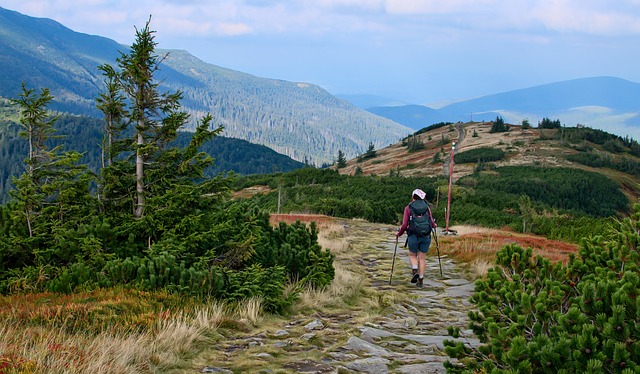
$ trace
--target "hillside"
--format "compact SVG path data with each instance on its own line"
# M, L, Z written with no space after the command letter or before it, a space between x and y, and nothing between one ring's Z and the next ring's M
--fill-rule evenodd
M640 84L615 77L591 77L554 83L489 95L457 102L435 109L420 105L390 106L367 108L371 112L399 122L416 130L440 121L487 121L495 119L499 115L509 122L518 123L527 118L533 126L544 118L560 119L566 126L574 126L578 123L622 136L629 135L639 138L640 132Z
M604 143L612 144L617 141L624 142L622 138L596 130L583 129L582 132L592 131L601 136L596 142L583 139L586 135L574 135L582 130L574 128L553 129L523 128L518 125L510 125L510 131L490 133L492 122L471 122L467 123L450 124L440 127L434 126L418 131L414 138L424 144L424 148L411 153L407 146L408 138L376 151L376 157L360 161L356 158L347 161L347 166L338 170L341 174L355 175L357 167L365 175L388 175L392 173L402 176L448 176L448 163L451 157L451 142L456 141L456 154L484 147L499 149L505 151L505 157L501 160L490 162L488 167L519 166L523 165L576 168L601 173L619 182L628 196L634 200L640 198L640 159L635 151L621 149L615 152L605 149ZM633 167L624 172L610 167L594 167L572 160L579 154L605 158L631 163ZM453 181L474 173L478 166L477 162L455 163Z
M214 165L205 171L207 176L211 177L221 173L233 172L240 175L259 174L290 171L304 167L303 163L296 161L265 146L250 143L243 140L219 136L203 145L202 150L215 159ZM13 108L4 100L0 100L0 204L6 203L8 196L8 191L12 188L11 177L18 177L23 172L24 160L27 155L27 141L18 135L20 128L15 122L17 118ZM57 134L62 138L54 140L52 145L63 145L64 150L74 150L85 154L80 162L86 163L91 170L97 172L101 163L101 148L97 145L101 143L102 135L102 121L88 117L64 115L57 121L56 126ZM180 133L175 143L178 147L186 147L191 138L191 133Z
M167 57L158 73L162 88L169 90L180 90L184 93L183 106L195 119L209 111L218 123L225 125L224 136L242 139L267 146L300 161L307 160L311 163L319 165L332 162L340 150L351 157L363 151L371 142L377 146L385 146L409 133L410 129L385 118L379 117L333 96L323 89L312 84L261 78L213 65L196 58L185 51L165 51L158 52ZM116 57L127 48L110 39L75 32L52 20L33 18L0 7L0 96L7 98L16 97L23 81L31 87L48 87L56 98L51 109L77 114L101 116L95 107L95 99L102 90L102 78L96 66L107 63L114 65ZM158 41L163 35L156 35Z

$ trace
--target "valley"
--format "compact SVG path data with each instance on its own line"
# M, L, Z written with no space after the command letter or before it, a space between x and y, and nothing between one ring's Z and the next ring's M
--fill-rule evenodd
M33 18L0 8L0 83L0 176L0 372L263 373L315 372L319 373L518 372L631 372L640 368L638 314L640 219L640 143L631 137L581 125L570 127L546 117L534 128L526 121L506 121L489 107L481 122L429 122L415 129L363 110L312 84L261 78L206 63L181 50L154 50L155 33L147 22L130 49L104 38L77 33L53 21ZM421 188L439 227L432 234L424 289L410 283L406 249L394 234L415 188ZM522 105L529 93L554 91L572 105L582 105L594 96L567 93L556 85L450 104L470 114L475 105L497 105L512 97ZM588 80L587 84L612 84L634 91L637 87L609 78ZM633 119L634 103L621 109ZM117 48L127 48L111 67ZM15 83L26 80L19 95Z

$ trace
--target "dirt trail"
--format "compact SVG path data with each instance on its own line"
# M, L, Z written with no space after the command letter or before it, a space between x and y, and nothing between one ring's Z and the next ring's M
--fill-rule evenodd
M477 346L478 341L467 328L469 323L467 314L473 305L468 301L474 290L473 282L463 276L463 272L449 257L441 257L442 276L440 270L435 243L431 244L430 254L427 258L427 268L425 276L424 287L419 288L409 283L409 263L407 251L402 249L396 260L404 261L406 266L392 278L391 285L381 280L374 281L374 286L382 290L395 287L401 284L407 285L407 298L402 302L395 304L381 320L374 324L369 324L360 327L361 336L350 339L346 347L364 354L369 353L374 360L369 369L363 372L376 373L446 373L443 364L448 358L444 352L444 340L456 340L449 336L447 330L449 326L457 326L463 331L461 341L468 345ZM395 243L391 240L375 248L381 251L393 254ZM345 364L347 368L353 368L357 362L373 360L360 357L352 362Z
M458 133L458 138L455 143L456 144L456 148L454 150L454 154L458 153L460 146L465 137L465 133L464 124L460 123L456 124L456 126ZM451 157L446 157L443 164L443 172L444 176L449 176L449 166L451 159Z
M462 269L447 256L441 257L442 276L434 242L427 257L427 267L423 289L410 283L410 268L406 249L402 248L402 242L397 248L393 279L388 284L395 244L392 226L350 221L345 224L346 235L350 246L357 252L355 258L337 258L340 264L364 270L375 297L395 296L382 314L365 322L347 313L321 313L291 320L274 330L226 341L220 348L230 360L236 355L250 355L257 373L445 373L444 362L449 359L444 352L444 340L454 340L447 332L448 326L458 326L462 331L460 341L472 346L478 345L478 341L468 329L467 313L473 307L469 300L474 288L472 281L466 278ZM200 369L204 373L227 373L240 372L231 366L233 360ZM261 368L271 366L285 354L288 360L276 370Z

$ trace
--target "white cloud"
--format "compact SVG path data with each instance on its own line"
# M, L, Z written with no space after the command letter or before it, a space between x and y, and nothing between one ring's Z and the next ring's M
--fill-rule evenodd
M385 8L388 13L402 15L427 15L450 14L475 12L484 8L487 10L489 6L500 5L500 0L450 0L446 1L438 0L385 0Z
M548 29L560 32L574 32L587 34L608 36L623 35L636 35L640 33L640 2L621 1L617 6L612 3L590 1L562 0L554 1L542 1L538 2L532 12L533 18L544 24Z
M590 75L613 75L640 82L640 74L634 63L640 47L640 0L265 0L73 0L0 0L0 6L32 16L51 18L76 31L105 36L127 45L135 39L134 26L142 27L150 15L160 48L187 49L205 61L267 77L310 82L332 86L336 92L375 91L381 94L384 88L398 85L388 96L411 101L406 91L418 92L420 102L472 96Z
M102 29L111 28L112 32L120 34L126 29L131 32L132 26L141 24L152 14L158 27L177 35L226 35L290 33L294 35L327 35L334 32L409 33L421 30L432 35L455 29L473 32L494 31L506 33L516 31L533 35L544 33L571 33L608 36L640 34L640 0L618 0L614 3L595 0L365 0L286 0L275 1L255 0L220 0L216 1L192 0L141 0L134 2L123 0L0 0L0 5L35 16L53 18L76 30L92 33L102 33Z
M223 22L216 25L216 29L218 33L223 35L234 36L248 34L252 33L252 28L248 25L244 23L227 23Z

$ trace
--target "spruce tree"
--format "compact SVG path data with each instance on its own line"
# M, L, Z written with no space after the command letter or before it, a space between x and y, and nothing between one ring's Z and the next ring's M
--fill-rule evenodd
M503 118L499 116L497 116L495 121L493 123L491 128L489 132L492 133L501 132L505 132L509 131L509 127L505 124Z
M155 52L156 43L154 33L150 28L150 18L142 30L136 29L136 38L128 53L122 53L117 60L118 70L107 64L100 67L107 77L107 91L102 94L99 108L104 112L108 131L113 130L117 120L125 116L133 126L133 136L132 143L135 144L130 151L135 155L135 191L133 195L132 213L135 218L140 218L144 214L147 196L149 192L147 184L152 183L145 174L145 169L152 166L157 160L162 147L175 138L177 129L185 124L189 115L180 109L181 92L159 93L159 83L154 76L162 59ZM111 142L108 154L112 156L116 153ZM123 109L122 102L127 102L127 107Z
M117 60L117 69L107 64L100 67L105 77L105 90L98 100L98 108L102 110L105 120L104 148L107 160L101 174L105 211L111 222L122 228L121 235L134 237L138 247L143 243L148 247L163 240L166 235L183 235L196 230L196 226L185 223L199 214L216 209L228 191L226 179L221 177L205 179L204 170L213 163L213 158L199 150L204 143L220 133L224 128L214 126L212 116L208 114L196 123L196 130L188 146L181 148L174 144L178 134L189 123L190 115L181 108L182 92L160 92L159 83L155 77L164 58L156 54L155 32L150 30L150 19L141 30L136 30L136 39L128 53L122 53ZM127 211L139 222L130 222L126 219ZM139 250L131 248L133 254Z
M343 152L341 151L343 150L339 150L338 155L337 164L337 168L342 168L346 167L346 165L347 161Z
M14 100L21 110L20 123L23 129L20 135L28 141L28 154L25 160L25 172L13 181L16 188L10 194L14 201L9 206L12 218L10 226L7 230L16 250L19 265L50 266L66 264L74 259L73 249L77 244L79 239L75 233L80 222L90 216L94 201L89 192L89 185L93 178L84 165L79 164L81 153L70 151L63 152L61 146L51 148L48 141L55 136L53 127L57 117L48 112L46 107L53 99L48 89L43 89L39 93L23 84L21 96ZM4 256L7 261L12 258Z

